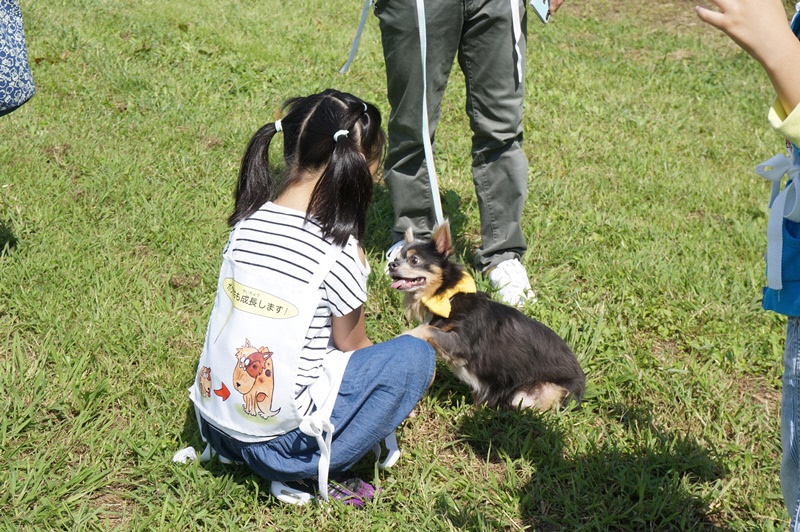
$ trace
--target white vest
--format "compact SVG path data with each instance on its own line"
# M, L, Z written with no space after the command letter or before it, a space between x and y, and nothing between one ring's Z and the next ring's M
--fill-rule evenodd
M234 261L230 255L230 247L224 255L215 299L198 368L196 381L190 389L190 396L198 412L208 421L234 438L244 441L265 441L299 428L305 434L316 437L322 456L319 467L320 490L325 498L331 440L334 429L330 422L330 416L350 353L333 352L326 355L324 373L309 389L317 409L305 416L295 401L295 383L305 338L320 300L319 289L343 249L332 244L308 284L270 271ZM230 242L236 241L238 226L233 231Z

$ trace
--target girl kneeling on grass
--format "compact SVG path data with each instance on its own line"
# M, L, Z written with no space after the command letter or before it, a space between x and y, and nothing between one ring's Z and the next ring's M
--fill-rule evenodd
M375 172L385 147L378 108L349 94L327 89L321 93L286 101L284 118L259 129L251 140L242 161L235 198L235 210L228 220L232 230L224 250L218 288L194 385L190 389L204 439L223 460L241 462L272 483L271 493L283 501L299 505L318 496L360 506L375 495L374 487L349 473L349 468L395 430L420 399L433 377L436 356L429 344L406 335L375 345L366 337L364 306L369 269L359 242L363 239ZM277 175L269 166L268 152L272 139L282 132L285 170Z

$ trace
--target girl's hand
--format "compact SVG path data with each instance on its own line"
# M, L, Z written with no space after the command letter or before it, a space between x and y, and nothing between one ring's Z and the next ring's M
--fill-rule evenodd
M697 6L696 13L701 20L719 29L727 34L743 49L760 62L765 60L790 38L794 39L788 26L786 13L781 0L710 0L719 10L715 11Z
M698 6L695 11L701 20L723 31L743 49L760 63L768 76L786 113L791 113L800 102L800 70L795 67L800 58L800 42L792 32L781 0L709 0L717 7L718 11L711 10Z

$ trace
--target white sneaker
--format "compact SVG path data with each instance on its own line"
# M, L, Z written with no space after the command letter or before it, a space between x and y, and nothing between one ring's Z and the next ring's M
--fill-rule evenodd
M496 289L500 300L509 305L516 306L523 306L527 301L532 303L536 301L536 297L529 282L527 272L518 259L512 259L504 261L489 271L488 276L491 286Z

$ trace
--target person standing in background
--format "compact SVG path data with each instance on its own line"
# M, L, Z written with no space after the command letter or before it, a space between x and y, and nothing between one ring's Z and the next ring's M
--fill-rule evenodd
M472 168L481 221L481 245L477 252L476 267L487 274L490 282L504 303L520 306L535 299L526 271L520 260L527 248L520 222L527 193L528 160L521 146L523 138L522 119L524 95L527 0L479 0L475 2L456 0L375 0L375 13L379 20L386 68L388 98L391 108L388 129L389 144L384 174L394 208L393 245L386 254L392 261L407 228L421 238L429 237L435 224L433 192L425 162L422 121L423 87L427 93L427 109L431 142L434 138L440 112L440 105L455 57L466 79L466 108L472 132ZM426 71L422 67L417 1L424 1L425 29L427 34ZM551 0L551 13L558 9L564 0Z

